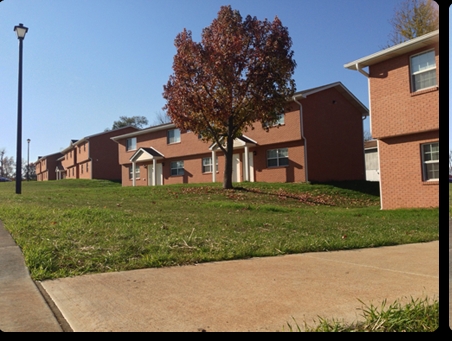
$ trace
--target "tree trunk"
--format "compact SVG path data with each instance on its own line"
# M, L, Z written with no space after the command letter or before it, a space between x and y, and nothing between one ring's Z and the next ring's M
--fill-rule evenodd
M232 114L229 118L228 123L228 134L226 147L225 164L225 168L223 184L223 189L231 189L233 188L232 183L232 175L233 167L232 163L233 151L233 116Z
M233 140L229 138L228 137L227 144L227 151L225 155L225 167L223 185L223 189L231 189L233 188L232 183L232 174L233 168L232 161L233 153Z

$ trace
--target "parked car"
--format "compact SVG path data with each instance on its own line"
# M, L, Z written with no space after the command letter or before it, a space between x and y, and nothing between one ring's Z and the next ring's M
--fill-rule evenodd
M2 177L0 177L0 182L11 182L12 180L8 178Z

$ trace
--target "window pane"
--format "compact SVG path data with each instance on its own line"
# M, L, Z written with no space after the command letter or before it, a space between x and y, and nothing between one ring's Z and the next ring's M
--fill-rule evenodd
M288 157L288 149L286 148L282 149L279 149L278 152L279 155L277 155L281 158L282 157Z
M425 181L435 179L439 179L439 143L433 143L427 144L422 145L422 149L424 166L423 168L424 172L423 177Z
M279 166L288 166L289 162L288 164L288 158L280 158L279 161Z
M183 175L184 173L184 168L183 170L184 164L184 162L182 161L174 161L176 162L171 162L171 175Z
M439 179L439 162L437 163L432 163L426 164L426 175L427 179L425 180Z
M268 159L267 162L267 166L270 167L276 167L278 165L277 162L279 160L275 159Z
M207 173L212 172L211 158L203 158L202 163L202 169L203 173Z
M269 150L267 153L268 160L269 159L277 158L277 150Z
M279 117L278 122L277 120L276 125L284 125L285 121L284 122L285 116L284 114L280 114Z
M168 130L168 142L169 144L173 143L180 142L180 130L178 129Z
M430 87L437 85L436 78L436 66L435 55L434 51L429 51L429 52L418 55L411 58L411 69L413 88L414 91Z
M127 139L126 144L126 150L132 150L136 149L136 138L129 138L131 139Z
M436 69L434 69L426 72L414 75L413 74L414 90L416 91L425 88L436 86Z
M412 73L423 71L427 70L435 66L436 68L434 51L429 51L429 52L419 55L412 57Z

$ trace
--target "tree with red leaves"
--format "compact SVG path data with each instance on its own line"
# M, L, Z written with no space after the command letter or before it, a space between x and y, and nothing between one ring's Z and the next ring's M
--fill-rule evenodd
M190 130L202 136L203 141L215 142L225 155L225 166L223 188L232 189L232 167L233 141L253 126L254 122L261 122L262 128L266 129L276 123L286 104L295 91L295 83L292 77L297 63L293 60L292 42L287 29L276 16L272 23L266 19L262 21L248 15L243 21L238 10L232 10L230 6L223 6L210 26L203 29L201 43L197 43L192 40L191 31L184 29L175 39L176 53L173 64L174 73L164 87L163 96L167 102L164 108L174 124L182 130Z

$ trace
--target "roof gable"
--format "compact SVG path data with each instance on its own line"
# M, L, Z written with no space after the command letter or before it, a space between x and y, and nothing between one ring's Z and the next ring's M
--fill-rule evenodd
M130 159L131 162L140 162L147 161L155 159L158 160L164 158L164 155L159 152L155 149L151 147L149 148L140 148L134 153Z
M329 89L334 88L340 93L356 108L360 111L363 116L368 116L369 112L368 108L360 101L340 82L333 83L314 88L308 89L294 93L294 98L300 97L305 98L310 95L318 93Z

